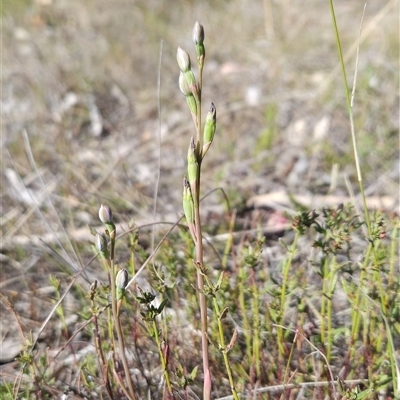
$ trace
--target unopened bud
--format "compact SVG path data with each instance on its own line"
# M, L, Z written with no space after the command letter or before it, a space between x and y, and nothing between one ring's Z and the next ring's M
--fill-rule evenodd
M112 212L110 207L102 204L99 210L99 217L100 221L104 223L104 224L108 224L112 223Z
M194 203L191 192L190 185L186 176L185 175L183 182L183 207L185 216L188 223L194 223L195 218L194 217Z
M216 109L214 103L211 103L211 105L208 113L207 114L205 123L204 128L203 139L202 158L205 155L211 145L211 144L213 140L216 128Z
M192 116L194 121L196 121L197 113L197 103L195 97L191 94L186 97L187 103L191 112Z
M204 40L204 29L202 25L197 21L196 22L193 29L193 40L195 44L203 44Z
M183 72L181 70L179 77L179 87L184 96L188 96L192 94L188 83Z
M107 259L108 255L107 239L105 235L101 233L97 233L95 239L95 244L96 248L101 254L105 259L106 257Z
M187 52L182 49L183 48L178 47L177 52L177 61L178 65L182 72L185 72L190 71L191 66L190 59L190 58Z
M188 85L188 87L191 93L195 96L196 100L200 99L199 98L198 94L198 90L194 73L190 70L184 73L184 75Z
M200 22L196 22L193 29L193 40L195 44L196 49L196 53L199 61L200 61L202 65L204 62L205 52L205 48L203 43L204 41L204 30L203 26L198 23Z
M128 273L126 269L124 268L120 270L119 270L116 276L116 288L119 289L125 289L128 281Z
M188 180L193 192L196 187L196 183L199 175L199 166L197 158L196 145L193 137L192 136L190 143L188 151L187 159L188 163Z
M128 282L128 273L126 269L125 268L120 270L119 270L116 276L115 282L116 290L117 311L117 315L119 315L122 304L123 298L125 294L125 289Z

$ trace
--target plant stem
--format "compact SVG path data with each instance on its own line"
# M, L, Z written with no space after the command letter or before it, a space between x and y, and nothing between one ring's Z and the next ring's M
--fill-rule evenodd
M289 248L289 258L284 261L283 268L283 274L281 291L280 308L280 323L278 327L278 345L281 356L285 354L284 340L284 336L282 327L284 319L285 308L286 296L286 292L288 284L288 277L290 268L292 264L293 258L296 250L297 242L299 235L296 231L294 240L290 250Z
M116 233L115 228L110 234L110 273L111 295L112 311L114 324L117 331L117 333L120 351L120 355L122 362L129 390L130 399L133 400L135 399L135 394L132 382L128 363L126 358L125 347L121 325L117 310L116 290L115 283L115 270L114 257L115 241Z
M167 357L163 354L162 344L160 340L157 324L155 319L153 319L152 323L152 327L159 352L160 357L163 369L163 371L170 399L171 398L173 398L173 394L171 382L169 374L167 367L167 361L168 363Z
M245 336L246 346L246 353L250 367L251 367L252 363L252 359L251 338L249 320L248 321L247 310L245 300L245 265L240 264L238 268L239 269L238 274L238 278L237 282L238 286L238 298L239 306L242 312L242 323L244 332L246 332Z
M194 195L194 203L196 234L197 239L195 244L196 250L196 264L201 267L197 269L197 284L199 292L199 298L201 319L202 341L202 353L204 377L204 385L203 396L204 400L211 400L211 375L209 367L208 332L207 307L206 297L204 293L204 278L201 270L203 270L203 248L202 231L200 215L200 198L201 158L197 152L197 161L199 165L196 183L196 189ZM199 144L201 139L201 103L202 82L203 64L198 60L199 75L197 108L196 123L196 137L195 139L196 149L202 148Z
M255 364L257 379L260 379L261 371L260 349L261 345L260 340L260 311L259 307L260 301L256 278L254 269L251 270L252 280L252 299L251 306L253 318L252 337L253 337L252 350L253 356L252 362L252 366Z
M346 100L349 117L352 141L353 152L360 192L362 200L366 224L373 251L374 260L376 268L374 279L377 283L379 288L381 305L384 315L386 315L385 292L384 293L381 277L379 271L378 259L376 249L373 242L370 215L367 206L365 193L359 159L357 143L354 126L353 112L353 103L355 92L357 68L357 63L356 65L356 69L352 92L351 96L348 88L346 71L344 61L341 45L335 14L333 3L333 0L329 0L335 35L341 68Z
M225 367L227 372L231 390L234 400L239 400L239 398L235 386L232 373L231 367L229 362L228 353L229 349L227 347L225 343L224 333L221 315L221 311L216 297L216 293L214 291L213 296L213 303L215 312L217 316L217 320L219 335L219 346L224 359ZM208 286L211 288L212 284L205 274L205 279Z
M200 312L201 316L202 340L202 352L204 376L204 400L211 400L211 381L208 381L211 377L209 369L209 361L208 340L207 333L208 329L207 310L206 297L204 293L204 278L199 268L197 270L197 284L199 292ZM200 221L198 190L196 194L197 199L195 199L195 221L197 237L196 248L196 263L203 269L203 255L202 232ZM199 184L200 179L198 179Z

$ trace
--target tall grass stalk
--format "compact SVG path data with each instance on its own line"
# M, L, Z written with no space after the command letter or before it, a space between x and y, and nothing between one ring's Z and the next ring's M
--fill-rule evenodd
M333 23L335 37L341 68L345 95L350 124L353 151L358 183L363 205L364 214L368 232L368 240L369 242L366 256L364 260L364 268L362 268L357 289L355 304L353 305L351 345L351 350L349 354L349 360L353 357L355 350L354 344L358 334L361 303L361 297L363 284L366 277L370 258L374 266L373 271L373 281L376 282L379 292L379 298L381 311L383 318L386 318L387 310L388 296L384 291L381 274L378 251L381 247L381 243L372 224L367 205L360 163L358 153L358 149L354 125L353 110L356 86L358 62L359 43L358 42L355 70L353 85L351 95L348 88L348 84L346 71L339 33L337 25L333 0L329 0L330 10ZM391 359L392 369L393 388L396 397L400 397L400 388L399 384L400 380L398 368L394 368L397 364L394 352L392 349L390 340L388 340L387 347ZM364 17L366 5L365 5L361 22L359 38L361 37L361 28ZM389 337L391 333L386 323L386 335ZM381 331L380 335L384 334Z

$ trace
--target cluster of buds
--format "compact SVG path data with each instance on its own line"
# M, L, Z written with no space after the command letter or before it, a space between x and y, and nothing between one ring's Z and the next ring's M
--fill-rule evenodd
M103 259L108 260L108 264L110 268L109 260L112 256L113 252L113 247L115 243L116 228L113 219L112 211L110 207L102 204L99 210L99 218L102 223L106 225L105 233L97 233L95 239L95 245L100 254ZM117 304L117 315L119 315L128 281L128 271L124 268L117 272L115 279L115 297ZM107 239L107 235L111 240L110 246L111 250L110 252ZM109 272L113 273L113 269L111 267Z
M196 81L194 74L191 69L191 64L189 54L185 51L179 47L177 51L177 59L178 65L181 71L179 77L179 87L181 91L186 98L193 119L196 124L196 121L198 109L197 105L199 101L199 93Z
M183 191L183 209L193 238L196 242L196 233L194 209L198 207L199 195L199 188L200 166L202 160L210 147L213 140L216 128L216 107L212 102L206 117L201 145L199 134L200 130L201 110L202 72L204 64L205 53L204 40L204 27L198 22L196 22L193 29L193 41L195 46L197 57L200 78L198 84L191 69L191 61L188 53L179 47L177 51L177 62L180 69L179 84L179 88L186 98L196 129L197 135L196 139L191 138L188 151L187 160L188 164L187 177L184 178Z

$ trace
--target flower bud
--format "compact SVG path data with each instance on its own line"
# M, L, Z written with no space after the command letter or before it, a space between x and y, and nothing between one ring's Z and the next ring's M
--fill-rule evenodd
M189 183L186 176L184 177L183 186L183 207L185 216L188 223L194 223L195 219L194 214L194 203Z
M190 58L187 52L182 49L183 48L178 47L177 52L177 61L178 65L182 72L185 72L190 71L191 66L190 59Z
M183 182L183 206L184 214L186 218L190 232L194 241L196 242L197 235L195 227L195 218L194 203L191 191L189 181L185 175Z
M192 195L196 187L196 183L199 175L199 166L197 158L196 145L193 137L192 136L190 143L188 151L187 159L188 163L188 180L190 185L192 189Z
M112 212L110 207L102 204L99 210L99 220L105 224L111 224L112 222Z
M190 70L183 73L187 82L188 87L191 93L198 99L198 91L196 83L196 81L194 73Z
M188 83L183 72L181 70L179 77L179 87L184 96L188 96L192 94Z
M96 248L101 254L104 258L107 258L108 256L108 252L107 239L105 235L101 233L97 233L95 239L95 244Z
M191 112L192 116L194 121L196 121L197 113L197 103L194 96L191 93L190 95L186 97L187 103Z
M211 144L213 140L216 128L216 108L213 102L211 105L208 113L207 114L205 123L204 127L203 138L202 159L206 153L211 145Z
M116 276L115 282L116 290L117 311L117 315L119 315L125 293L125 289L128 282L128 274L127 270L124 268L120 270L119 270Z
M196 22L193 29L193 40L196 45L199 44L203 44L204 40L204 29L202 25L197 21Z
M128 273L126 269L124 268L120 270L119 270L116 276L115 284L117 289L125 290L126 286L128 282Z
M204 30L203 26L198 23L200 22L196 22L193 29L193 40L195 44L196 49L196 53L199 61L200 61L202 65L204 62L205 52L205 48L203 43L204 41Z

